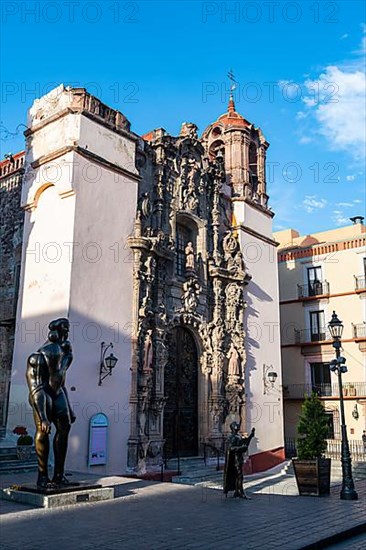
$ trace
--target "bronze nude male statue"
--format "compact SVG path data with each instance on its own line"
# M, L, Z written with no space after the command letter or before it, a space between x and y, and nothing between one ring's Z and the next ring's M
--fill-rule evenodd
M248 498L243 489L243 455L247 450L251 441L255 434L255 428L252 429L250 435L246 438L245 438L239 434L240 425L236 422L232 422L230 425L231 433L228 437L226 451L224 473L223 490L226 497L229 491L234 491L234 497L248 499Z
M26 377L29 390L29 401L33 410L34 420L36 426L35 447L38 460L38 472L37 487L44 489L52 489L70 484L64 475L64 467L67 450L69 432L71 425L76 418L71 408L65 385L66 373L73 359L72 349L68 337L70 326L68 319L63 318L50 321L48 339L37 352L30 355L27 361ZM51 482L48 476L49 439L52 422L55 426L56 432L53 440L54 460L55 458L54 475Z

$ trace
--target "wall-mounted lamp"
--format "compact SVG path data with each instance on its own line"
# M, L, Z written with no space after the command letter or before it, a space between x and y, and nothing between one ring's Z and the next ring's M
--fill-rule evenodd
M116 356L111 353L106 357L106 353L109 348L113 349L113 344L106 345L105 342L102 342L101 345L100 369L99 372L99 386L102 385L102 382L106 377L111 375L114 368L118 360Z
M356 403L352 412L352 415L355 420L358 420L359 418L359 414L357 406L357 405Z
M275 383L278 376L277 372L273 370L273 366L271 365L265 365L264 363L263 368L263 378L264 394L269 393L270 390L274 388Z

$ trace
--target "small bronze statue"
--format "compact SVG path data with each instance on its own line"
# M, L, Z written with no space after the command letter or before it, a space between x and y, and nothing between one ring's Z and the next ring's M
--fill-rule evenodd
M224 473L223 490L226 497L229 491L234 491L234 497L248 499L248 498L243 489L243 455L248 449L250 442L255 434L255 428L252 429L249 437L245 438L239 434L239 424L235 421L230 424L231 434L227 437L227 442L225 462Z
M50 322L49 327L48 341L44 343L37 352L30 355L27 361L26 377L29 389L29 402L33 409L34 421L36 426L35 447L38 460L38 472L37 487L44 489L53 489L70 485L64 474L64 467L67 450L69 430L76 418L71 408L65 385L65 379L66 373L73 359L71 345L68 339L70 325L68 319L60 318ZM53 478L52 483L48 476L49 436L51 429L51 422L55 425L56 431L53 441L54 457L55 461Z

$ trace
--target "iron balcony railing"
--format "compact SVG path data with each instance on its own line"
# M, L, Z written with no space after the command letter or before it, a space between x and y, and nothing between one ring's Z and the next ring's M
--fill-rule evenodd
M366 323L360 323L362 324L358 324L352 325L353 331L353 338L358 339L366 338Z
M339 397L339 390L338 383L329 384L291 384L283 386L283 397L289 399L303 399L314 393L320 397ZM343 382L343 395L346 397L366 397L366 382Z
M303 329L299 330L294 328L295 340L295 344L309 343L314 342L327 341L331 341L332 339L331 335L327 327L319 327L319 330L309 329Z
M366 290L366 276L362 275L364 276L354 276L355 282L355 290L358 291L362 290Z
M349 448L352 459L352 461L357 462L366 462L366 448L362 440L349 440ZM342 444L341 439L327 439L327 446L326 457L341 460Z
M349 440L349 447L353 463L354 462L366 462L366 450L362 441L363 440ZM325 454L326 457L341 460L341 448L342 444L341 439L327 439L327 450ZM297 439L295 438L285 437L285 453L287 458L292 458L297 456Z
M327 281L315 281L311 283L303 285L297 285L298 289L298 299L313 297L323 295L329 295L330 291L330 287Z

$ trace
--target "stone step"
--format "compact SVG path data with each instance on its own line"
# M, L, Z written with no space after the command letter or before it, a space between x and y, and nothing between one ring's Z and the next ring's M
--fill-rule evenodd
M222 474L218 476L216 472L212 472L205 475L197 475L193 476L189 475L174 476L172 479L172 483L191 485L207 484L222 485Z
M12 459L17 459L17 454L16 449L14 452L0 455L0 464L3 462L5 462Z
M183 458L180 462L180 467L181 475L172 477L172 482L175 483L193 485L215 481L222 478L222 472L217 471L217 462L216 458L207 458L206 463L206 467L205 465L203 457L194 457L190 458ZM177 459L171 459L168 463L168 467L174 469L178 469L178 463ZM220 467L223 468L224 460L220 459Z
M25 461L17 460L4 462L0 462L0 474L22 471L33 471L38 468L38 464L36 460L29 459L31 460L23 460Z
M196 469L215 468L217 464L217 460L214 458L207 458L205 466L205 463L203 457L199 457L195 458L184 458L180 459L180 471L192 471ZM178 461L175 457L167 461L167 465L169 469L176 469L178 466ZM224 459L222 458L219 463L224 465Z

